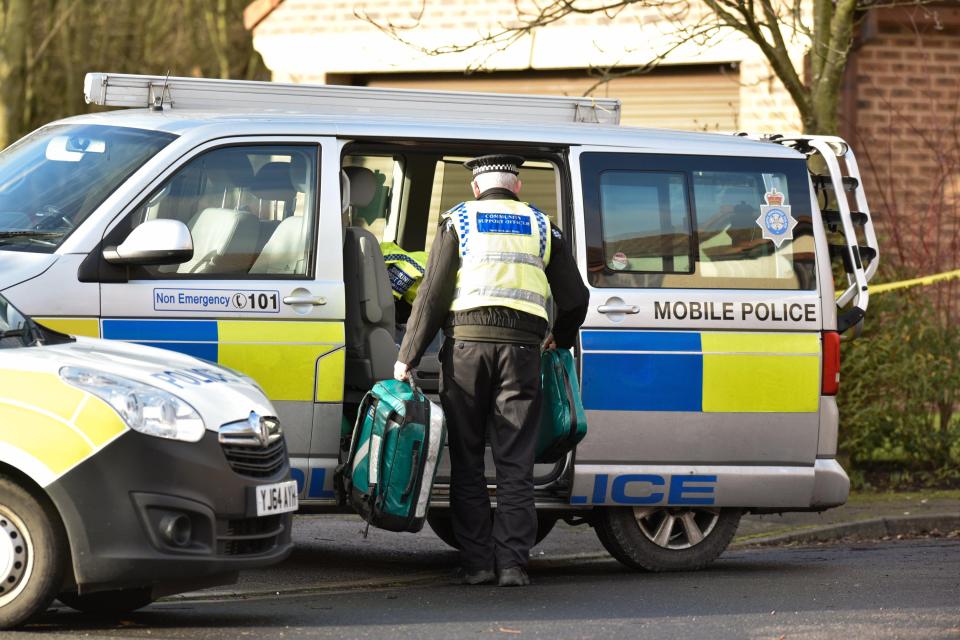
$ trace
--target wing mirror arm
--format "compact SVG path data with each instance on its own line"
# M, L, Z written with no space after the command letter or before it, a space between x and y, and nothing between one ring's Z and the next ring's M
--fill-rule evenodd
M105 247L102 252L103 259L110 264L121 265L157 265L180 264L188 261L193 258L194 248L190 231L181 221L169 219L154 219L145 222L134 228L123 242L116 246Z

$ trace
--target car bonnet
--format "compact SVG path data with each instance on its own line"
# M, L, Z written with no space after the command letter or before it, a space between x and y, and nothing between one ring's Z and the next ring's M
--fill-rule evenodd
M276 411L262 392L251 379L208 362L166 350L123 342L78 338L72 343L7 350L3 356L13 356L14 361L5 361L5 365L21 366L25 369L55 372L66 366L82 367L119 376L159 388L177 396L195 408L208 430L215 431L223 424L246 420L252 411L262 416L277 416Z

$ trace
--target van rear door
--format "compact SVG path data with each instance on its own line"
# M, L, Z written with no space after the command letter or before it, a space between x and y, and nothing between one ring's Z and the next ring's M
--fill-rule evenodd
M577 248L591 295L590 309L580 337L583 400L591 429L577 452L577 465L636 465L695 473L707 465L813 467L817 452L820 396L821 300L818 291L809 181L803 159L670 155L584 147L570 152L577 217ZM574 501L636 504L605 489ZM659 475L653 485L670 483Z

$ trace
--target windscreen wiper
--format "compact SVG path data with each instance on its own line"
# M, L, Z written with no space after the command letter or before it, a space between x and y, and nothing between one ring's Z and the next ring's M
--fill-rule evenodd
M13 230L11 231L0 231L0 239L5 238L16 238L20 237L31 238L55 238L63 236L65 232L29 230Z
M0 231L0 244L8 244L20 241L30 242L47 246L55 246L55 241L65 236L64 232L29 230L17 230L13 231Z
M26 330L22 328L21 329L17 329L2 331L0 331L0 339L9 338L19 337L23 337L27 335Z

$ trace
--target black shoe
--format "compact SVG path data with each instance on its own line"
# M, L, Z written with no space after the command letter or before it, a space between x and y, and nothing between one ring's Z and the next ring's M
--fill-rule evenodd
M451 584L470 585L477 585L492 584L496 579L496 573L491 569L468 570L460 566L454 573L451 580Z
M530 580L524 568L516 566L504 569L500 571L498 579L498 586L505 587L526 586L530 584Z

